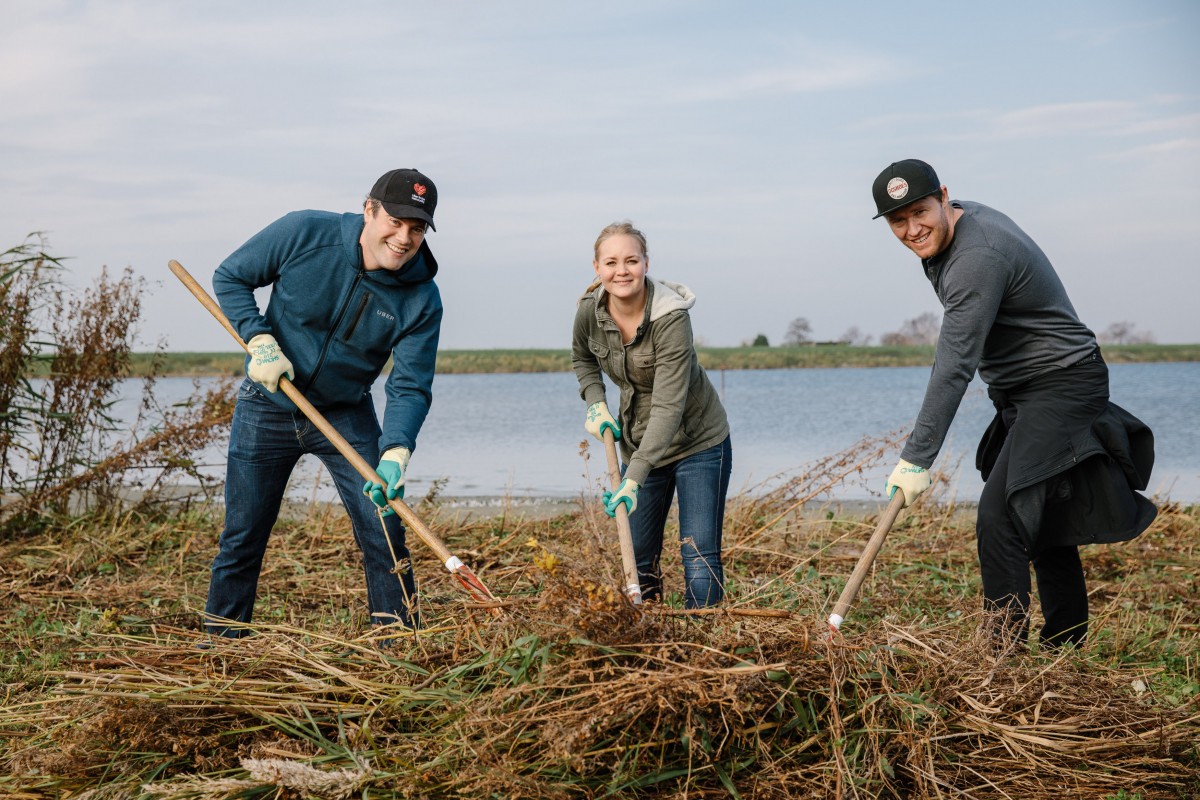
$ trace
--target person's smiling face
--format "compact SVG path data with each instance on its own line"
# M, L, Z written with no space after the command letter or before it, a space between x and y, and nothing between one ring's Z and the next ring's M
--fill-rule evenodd
M369 271L381 269L397 272L416 255L425 236L427 225L424 221L415 219L403 219L390 216L382 207L368 205L364 212L364 228L360 238L365 269Z
M948 247L953 236L954 218L944 186L941 193L928 196L887 214L886 219L894 235L907 247L921 258L926 259L936 255Z
M594 263L594 268L605 290L614 297L623 300L632 300L645 290L644 281L649 262L638 239L626 234L618 234L609 237L600 243Z

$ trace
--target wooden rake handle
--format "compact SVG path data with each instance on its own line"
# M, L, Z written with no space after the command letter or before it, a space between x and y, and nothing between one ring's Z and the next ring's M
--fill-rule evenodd
M828 621L831 631L838 630L884 542L899 513L904 507L904 492L897 488L891 500L867 544L834 607Z
M470 569L447 548L444 544L400 498L388 499L388 504L411 530L434 552L449 572L455 575L466 590L478 601L490 603L498 602L495 597ZM379 481L376 472L303 395L285 375L280 379L279 386L286 396L293 401L303 414L319 429L365 480ZM217 303L178 261L170 260L169 268L245 351L249 352L246 344L231 324Z
M636 605L643 604L631 532L626 505L622 502L616 509L616 522L621 555L626 594L632 603ZM606 427L603 433L610 483L614 493L618 490L622 481L614 437L611 429Z

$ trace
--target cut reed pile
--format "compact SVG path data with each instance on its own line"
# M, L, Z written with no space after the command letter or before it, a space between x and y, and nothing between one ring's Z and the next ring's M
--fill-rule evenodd
M260 589L258 636L203 648L194 613L202 604L219 519L194 511L176 518L111 520L4 547L0 555L0 597L9 613L0 630L6 689L0 719L0 791L17 798L437 797L714 797L1179 798L1196 796L1200 715L1200 552L1200 510L1166 505L1153 529L1129 544L1085 551L1094 617L1090 643L1082 651L994 653L979 636L971 514L948 503L926 502L898 523L839 640L827 641L822 621L873 525L872 517L818 504L826 482L849 477L878 451L873 446L823 461L815 479L737 498L730 508L726 545L729 598L715 613L685 614L675 602L638 609L619 596L619 558L609 522L589 501L572 514L545 520L512 516L468 520L432 505L417 507L507 602L499 619L470 606L415 543L427 627L384 648L364 630L363 590L350 534L340 512L318 506L278 527ZM680 564L666 558L667 586L679 589Z

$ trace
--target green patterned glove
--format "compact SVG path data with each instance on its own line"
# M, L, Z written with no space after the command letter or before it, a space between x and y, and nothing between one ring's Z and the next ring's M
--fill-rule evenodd
M247 367L247 375L253 381L263 386L268 392L276 393L280 379L286 374L290 381L294 379L294 369L292 364L282 352L275 338L269 334L257 334L246 344L251 357Z
M600 401L588 406L585 422L585 429L598 439L603 442L605 428L612 430L614 440L619 440L621 436L621 430L618 421L611 415L605 401Z
M627 514L632 515L637 507L637 495L640 485L629 479L624 479L618 488L617 492L606 491L602 494L606 514L611 517L615 517L617 508L621 503L625 504Z
M407 448L398 447L387 450L382 456L375 471L380 481L365 481L363 491L378 508L386 509L385 516L394 513L386 501L404 497L405 474L411 453Z

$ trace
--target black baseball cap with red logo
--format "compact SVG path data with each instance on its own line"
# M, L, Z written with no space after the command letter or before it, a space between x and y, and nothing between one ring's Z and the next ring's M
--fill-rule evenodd
M879 174L873 184L872 191L878 213L871 219L875 219L925 197L940 192L941 185L935 170L923 160L907 159L893 163Z
M371 198L380 201L383 208L389 215L398 219L418 219L426 222L431 229L436 230L433 219L438 197L436 187L428 177L414 169L395 169L386 173L377 180L370 193Z

